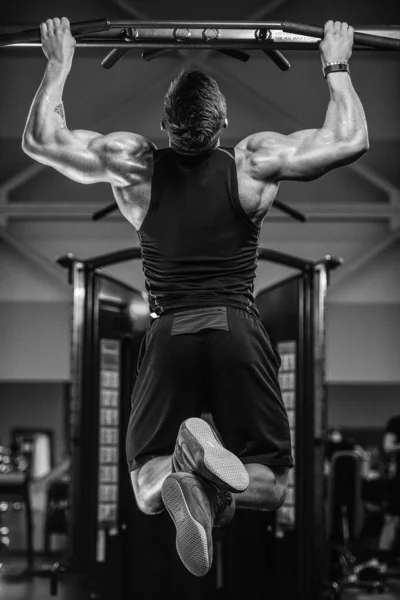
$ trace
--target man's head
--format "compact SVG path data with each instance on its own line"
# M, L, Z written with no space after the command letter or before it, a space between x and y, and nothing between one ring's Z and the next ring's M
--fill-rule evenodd
M181 72L171 83L164 100L164 108L162 122L162 128L167 131L172 145L183 152L194 153L204 152L217 146L219 136L222 129L227 126L226 114L227 114L226 102L215 80L199 70L189 69Z

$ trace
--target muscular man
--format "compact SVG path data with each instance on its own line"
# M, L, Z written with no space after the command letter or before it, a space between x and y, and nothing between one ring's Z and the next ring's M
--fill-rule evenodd
M232 517L235 506L272 511L284 503L288 470L292 465L288 422L278 383L279 357L260 321L253 295L260 228L283 180L312 180L337 167L351 163L368 150L367 126L362 106L353 86L346 66L352 52L354 30L345 23L328 21L320 48L323 66L334 63L325 74L331 97L323 126L286 135L272 132L253 133L233 148L221 148L219 136L228 123L225 99L214 80L198 70L184 70L171 84L165 97L161 128L168 133L169 148L159 149L142 135L124 132L105 134L67 128L62 101L63 88L71 67L75 45L67 18L54 18L41 24L42 44L48 62L44 78L33 101L23 137L23 150L36 160L81 183L109 182L122 214L137 230L142 250L143 266L153 319L142 344L127 436L127 456L136 501L141 510L150 515L167 508L177 528L177 550L185 566L198 577L210 571L212 560L212 527L226 523ZM217 431L200 418L202 411L211 412Z

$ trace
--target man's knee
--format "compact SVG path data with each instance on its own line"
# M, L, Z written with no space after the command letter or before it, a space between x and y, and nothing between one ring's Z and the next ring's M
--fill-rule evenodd
M141 512L147 515L153 515L161 513L163 511L164 507L150 498L148 498L143 494L135 495L136 501L138 507Z
M286 497L287 489L288 469L284 468L285 469L274 470L275 479L275 483L273 493L273 501L272 499L273 507L273 511L281 508L285 501Z
M276 484L274 491L272 503L274 505L272 506L273 510L277 510L277 509L281 508L285 501L286 497L286 486L281 484Z
M139 485L139 475L140 469L134 471L130 472L132 485L137 505L140 511L145 514L150 515L154 515L162 512L164 508L162 503L154 498L154 495L150 495L145 485Z

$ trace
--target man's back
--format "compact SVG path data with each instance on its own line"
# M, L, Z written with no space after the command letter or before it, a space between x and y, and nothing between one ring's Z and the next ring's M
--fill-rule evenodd
M237 168L234 148L218 148L210 152L196 155L183 155L170 148L155 151L153 155L152 175L148 183L148 208L143 213L138 233L142 251L143 266L151 308L155 312L185 307L227 305L250 309L254 306L253 288L257 265L259 228L246 213L239 198Z
M136 156L132 166L132 185L121 187L116 185L112 186L114 195L120 207L129 205L132 209L125 216L134 225L135 229L139 230L147 214L150 204L155 161L160 151L152 144L142 137L143 152ZM235 149L230 160L234 160L236 166L237 180L240 204L245 212L256 226L260 226L275 198L279 186L279 182L254 178L253 153L243 148L243 144L239 144ZM164 179L164 185L169 186L168 179ZM219 146L216 151L225 152ZM187 156L182 153L182 157Z

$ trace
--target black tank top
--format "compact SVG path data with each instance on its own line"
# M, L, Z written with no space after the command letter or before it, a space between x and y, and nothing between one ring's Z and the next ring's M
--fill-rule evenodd
M243 209L239 201L237 177L234 149L219 147L210 153L198 155L183 155L170 148L155 151L150 207L138 233L141 247L143 267L151 311L157 314L188 308L211 306L232 306L245 309L258 315L253 296L255 275L258 263L258 244L260 228L253 223Z

